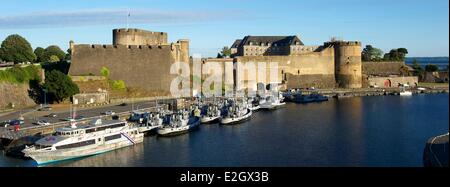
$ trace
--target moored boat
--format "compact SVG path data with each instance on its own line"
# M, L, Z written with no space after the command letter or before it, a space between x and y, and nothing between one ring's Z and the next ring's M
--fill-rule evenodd
M201 116L201 123L213 123L219 121L221 117L221 112L219 107L214 105L209 105L206 110L206 114Z
M171 115L168 123L158 128L157 127L157 131L158 135L165 136L169 136L182 134L187 132L199 126L200 124L200 118L195 116L190 117L188 112L187 111L183 111L182 113L173 114Z
M92 122L88 125L83 127L77 127L73 124L72 127L66 127L57 129L54 135L47 136L35 142L35 145L28 147L21 151L25 154L25 157L29 157L36 161L39 164L43 164L60 161L95 155L143 142L143 134L138 131L138 128L130 125L125 121L115 120L102 121L100 118Z
M245 102L242 104L234 103L228 110L226 115L221 119L220 124L224 125L228 125L240 123L245 121L251 119L252 111L247 107L247 103Z
M276 109L286 104L284 103L286 102L282 102L283 98L283 97L280 92L275 95L267 95L262 101L259 106L260 106L261 109L270 109L268 110Z

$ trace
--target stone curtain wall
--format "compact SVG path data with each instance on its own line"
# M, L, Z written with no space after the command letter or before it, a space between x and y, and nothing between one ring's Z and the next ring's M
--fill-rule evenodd
M331 48L326 48L319 52L312 52L304 55L288 56L254 56L236 57L234 61L243 63L254 62L256 67L258 62L266 62L268 67L269 62L278 62L279 69L278 70L278 79L285 83L285 88L292 88L311 87L313 86L317 88L332 88L335 86L334 69L334 50ZM267 84L269 80L269 76L268 76L266 80L257 80L257 82L262 82ZM269 75L269 69L265 74ZM256 71L256 77L258 77L258 71Z
M400 68L406 64L403 62L362 62L362 68L363 74L369 75L380 76L399 75L400 75Z
M110 79L115 80L123 80L127 87L137 87L142 88L148 91L153 91L168 94L170 90L170 84L175 75L170 75L170 65L175 62L176 52L170 45L150 46L131 46L119 45L115 46L109 45L74 45L72 55L72 63L69 71L69 75L74 76L80 76L92 74L96 76L101 76L100 71L102 67L107 67L110 71Z
M364 85L364 87L367 87L376 85L381 88L388 87L384 85L386 82L390 82L391 87L398 87L399 83L402 84L408 84L411 86L415 87L418 82L418 77L416 76L406 76L404 77L368 77L367 80L368 85Z

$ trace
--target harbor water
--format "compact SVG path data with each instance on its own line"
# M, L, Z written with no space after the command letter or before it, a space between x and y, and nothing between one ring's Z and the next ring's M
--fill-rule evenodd
M144 143L94 156L47 165L51 167L58 166L79 166L83 167L100 166L143 167L172 166L279 166L283 167L300 166L385 166L389 167L406 166L423 166L422 159L425 143L431 137L442 134L447 133L449 128L449 94L431 94L429 95L415 95L410 97L390 96L356 97L351 98L331 99L327 102L303 104L288 103L282 108L272 111L260 111L254 113L251 120L243 123L231 126L221 126L217 124L202 125L196 130L183 135L172 137L159 137L151 134L144 139ZM37 166L33 160L25 160L8 157L1 154L0 159L0 166Z

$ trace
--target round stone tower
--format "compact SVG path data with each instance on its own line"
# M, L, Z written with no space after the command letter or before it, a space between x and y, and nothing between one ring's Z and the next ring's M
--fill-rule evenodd
M361 43L357 41L334 41L329 43L334 46L335 56L335 75L336 81L339 87L346 88L362 88L362 73L361 50Z
M163 32L155 32L129 28L130 29L114 29L113 32L113 45L156 45L167 44L167 33Z

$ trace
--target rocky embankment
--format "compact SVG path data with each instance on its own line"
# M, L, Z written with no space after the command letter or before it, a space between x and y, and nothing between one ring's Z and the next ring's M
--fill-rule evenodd
M29 96L29 85L27 84L17 84L0 82L0 111L8 109L10 109L13 104L15 108L23 108L32 106L36 105L36 104L33 99L32 100Z

